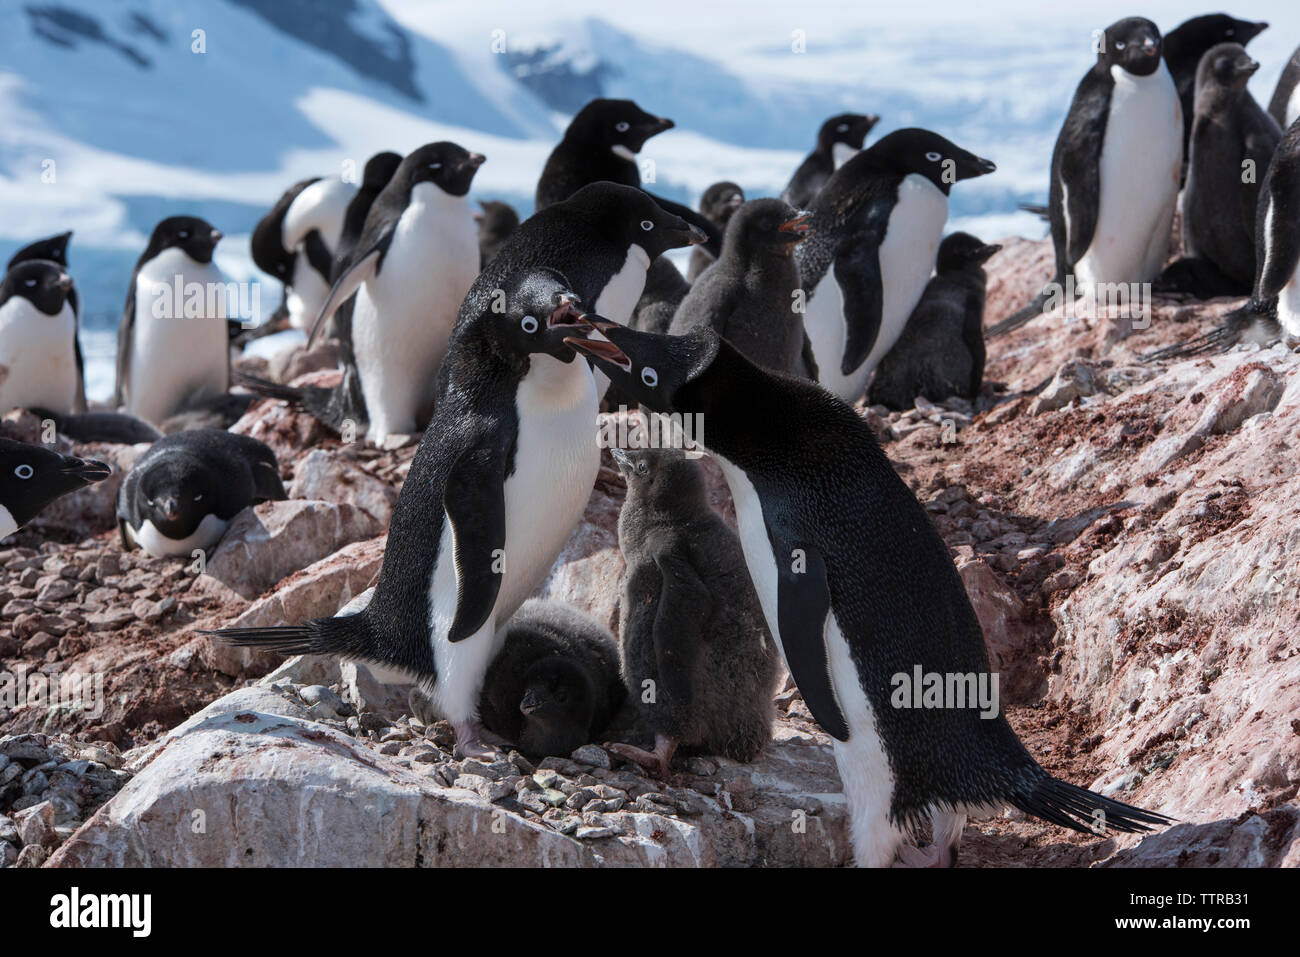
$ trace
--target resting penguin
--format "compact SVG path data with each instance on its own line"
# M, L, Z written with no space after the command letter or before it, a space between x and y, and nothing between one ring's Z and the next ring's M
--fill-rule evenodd
M1054 279L1030 304L988 329L987 336L1001 336L1039 315L1055 291L1068 288L1067 278L1074 276L1079 294L1095 293L1098 283L1149 283L1158 276L1166 254L1181 175L1183 120L1176 87L1161 57L1161 35L1153 22L1136 17L1120 20L1106 28L1097 45L1097 61L1080 82L1055 145L1051 167L1050 218L1056 268Z
M692 286L675 313L668 331L678 335L707 324L755 363L769 369L817 381L817 368L796 296L800 275L794 259L794 248L808 236L808 217L781 200L768 198L749 201L737 211L728 224L720 258Z
M479 706L482 725L490 732L516 744L524 755L534 760L552 756L566 757L580 746L596 741L617 713L627 694L619 670L617 642L607 628L591 616L562 602L529 599L520 608L504 627L501 649L487 670Z
M808 208L836 170L862 149L866 136L879 121L879 116L845 113L828 118L822 125L818 133L816 146L797 169L780 198L796 208Z
M933 825L938 863L951 863L967 812L1010 805L1052 822L1086 832L1098 827L1139 832L1168 819L1055 779L1030 756L1000 711L977 689L991 685L984 635L946 546L917 500L894 471L866 423L853 409L813 384L763 371L707 329L682 337L658 336L594 321L605 340L571 341L607 367L612 381L656 412L703 414L708 425L703 441L724 472L735 501L740 543L770 631L779 640L787 666L814 718L831 737L848 804L856 862L864 866L888 866L909 835ZM921 700L900 690L918 671L931 689L934 676L965 676L948 700Z
M338 240L335 246L329 281L331 286L345 270L356 245L363 231L368 214L376 199L392 178L404 158L392 151L381 151L370 157L363 168L362 179L346 208Z
M75 408L79 382L76 342L76 316L68 298L74 284L60 264L46 260L24 260L10 269L0 284L0 414L19 408L47 407L58 412L69 413Z
M1177 358L1226 349L1242 341L1264 344L1284 338L1289 341L1300 339L1300 227L1300 124L1299 117L1285 133L1278 145L1261 184L1256 215L1256 275L1251 297L1245 305L1229 314L1220 326L1198 337L1145 355L1143 361Z
M486 200L479 203L482 212L474 214L478 227L478 240L480 252L480 268L485 267L498 252L505 241L518 227L520 221L517 212L506 202Z
M109 465L93 460L85 460L60 454L46 448L0 437L0 541L29 522L54 500L68 493L107 478L111 471Z
M117 498L117 519L124 549L137 546L153 557L182 556L189 559L194 549L208 550L219 541L232 519L244 508L265 501L287 499L273 451L259 440L219 429L194 429L161 437L139 458L123 482Z
M701 196L699 210L721 233L725 233L726 226L732 215L745 201L743 190L737 184L727 181L712 184ZM704 270L715 261L715 257L699 246L691 251L686 278L688 283L693 283Z
M937 402L954 395L973 399L979 394L985 361L983 318L987 280L982 265L1002 247L985 244L974 236L959 232L945 238L938 251L935 277L931 279L897 343L881 361L867 391L868 404L881 404L895 410L912 409L919 394Z
M6 272L20 262L36 259L55 262L66 271L69 267L67 249L73 233L69 230L61 234L31 243L15 252L7 264ZM72 411L80 413L85 411L87 407L84 385L84 361L81 350L79 337L74 337L77 372L77 394ZM68 290L68 301L78 322L80 317L78 296L75 284Z
M679 449L610 450L629 488L618 520L619 545L627 564L620 615L622 676L637 705L639 724L654 741L653 752L626 744L607 744L607 749L667 777L673 753L679 747L744 762L753 761L771 738L778 660L744 562L737 536L708 504L701 469Z
M424 426L430 414L438 370L445 353L457 307L480 270L476 228L466 195L475 174L485 158L446 141L422 146L407 156L371 206L363 232L318 316L310 338L314 341L338 307L355 294L347 354L353 358L365 410L353 410L355 420L367 422L366 437L378 444L386 435L411 433Z
M115 407L157 425L197 400L225 395L229 382L229 357L225 277L212 261L213 251L222 234L201 218L176 215L162 220L156 227L131 276L123 317L118 328Z
M1197 69L1202 57L1212 47L1220 43L1235 42L1244 47L1255 37L1268 27L1268 23L1239 20L1225 14L1210 14L1191 18L1164 35L1162 46L1164 59L1177 89L1184 122L1183 141L1184 164L1189 160L1188 147L1195 113L1194 98L1197 81Z
M1287 129L1300 115L1300 46L1291 55L1279 79L1269 103L1269 113L1282 129Z
M1282 135L1276 123L1255 101L1246 88L1248 80L1260 68L1239 43L1225 43L1214 46L1202 58L1197 77L1195 109L1187 182L1180 198L1184 257L1168 269L1157 288L1179 288L1203 298L1248 294L1255 276L1255 219L1262 176Z
M583 513L598 471L600 455L594 426L598 403L592 372L567 343L587 327L573 288L558 271L533 267L495 281L502 296L468 297L442 370L443 383L433 419L419 447L393 513L381 572L370 605L354 615L311 620L292 626L228 630L218 633L237 645L263 646L288 654L329 654L366 661L386 671L402 673L422 685L432 711L452 722L462 756L484 757L493 753L477 714L484 678L506 632L498 630L543 581ZM527 222L488 268L498 267L528 226Z
M837 170L812 204L811 237L797 248L796 257L807 302L804 324L812 344L821 386L851 404L862 396L874 366L895 343L929 279L946 219L951 183L993 172L995 165L924 129L904 129L888 134Z

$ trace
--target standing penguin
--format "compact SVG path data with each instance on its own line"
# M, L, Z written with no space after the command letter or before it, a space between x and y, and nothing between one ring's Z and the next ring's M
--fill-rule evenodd
M461 313L442 372L442 385L434 417L418 449L392 517L382 568L370 605L355 615L310 620L295 626L227 630L218 634L238 645L264 646L288 654L329 654L366 661L408 675L422 685L431 709L454 725L459 753L480 758L492 754L477 713L485 675L505 636L502 626L544 579L583 513L598 471L600 454L594 427L598 404L592 373L567 342L588 327L568 279L553 270L528 268L499 280L473 314ZM511 243L491 266L502 264Z
M983 634L945 544L856 411L810 383L765 372L706 329L684 337L658 336L598 322L604 342L571 340L606 366L614 383L657 412L705 415L707 447L721 466L735 500L740 541L770 632L778 638L788 667L815 719L831 737L848 804L856 862L863 866L889 866L909 836L931 824L937 864L953 863L967 812L1009 805L1076 831L1143 831L1168 819L1055 779L1029 755L987 691L992 680ZM951 696L906 694L900 689L919 674L927 687L961 676Z
M678 747L749 763L771 739L778 661L737 538L708 503L701 470L681 449L612 450L612 454L629 488L619 519L619 544L627 564L621 613L621 654L624 681L638 703L639 724L654 740L653 752L627 744L608 744L607 749L667 777L672 756Z
M337 280L349 263L356 244L362 234L370 210L378 196L392 179L403 159L402 155L389 151L382 151L372 155L364 166L362 180L346 209L330 272L330 284Z
M745 201L744 193L740 186L729 181L722 181L709 186L701 196L699 212L714 225L724 235L727 224L734 213ZM703 248L697 247L691 252L686 279L688 283L694 283L698 277L716 259Z
M804 324L811 342L821 385L850 404L862 396L874 367L895 343L929 280L947 216L949 192L954 182L991 173L996 166L926 129L904 129L888 134L837 170L812 204L811 237L797 248L796 257L807 302Z
M476 228L466 194L484 157L448 141L424 145L407 156L373 203L347 266L342 269L312 329L313 340L337 308L355 293L349 344L365 406L367 437L378 444L388 434L414 432L428 421L438 370L446 350L457 307L480 270Z
M482 212L474 214L478 227L478 239L480 254L480 268L485 267L498 252L506 240L518 227L520 221L517 212L506 202L486 200L479 203Z
M1183 116L1174 82L1161 57L1161 35L1153 22L1136 17L1116 21L1098 38L1096 63L1081 80L1053 150L1049 210L1056 265L1054 280L1030 304L988 329L989 337L1007 333L1040 314L1045 304L1074 277L1080 294L1091 296L1099 283L1148 283L1158 276L1166 254L1182 169Z
M1279 79L1269 103L1269 113L1282 129L1288 129L1300 115L1300 47L1297 47L1289 59Z
M1181 197L1183 247L1187 259L1173 265L1170 271L1182 270L1191 291L1203 297L1247 294L1255 278L1255 221L1262 176L1282 135L1277 123L1255 102L1246 85L1259 66L1237 42L1214 45L1203 57L1197 75L1193 129L1191 135L1187 181ZM1203 261L1210 268L1198 270L1193 264Z
M20 262L31 260L47 260L57 263L66 271L69 267L67 251L73 232L69 230L61 234L31 243L15 252L7 264L6 272ZM77 375L77 394L73 409L76 413L84 412L87 407L84 384L84 361L80 345L79 335L74 340ZM80 315L78 294L74 284L68 291L68 300L78 324Z
M224 395L229 385L229 357L225 277L212 261L213 251L222 234L200 217L176 216L163 219L156 227L133 272L118 333L115 406L156 426L194 400Z
M665 333L669 331L675 313L691 289L691 285L672 262L666 257L658 257L652 261L647 271L644 289L636 303L629 324L634 328L645 331ZM692 254L701 251L702 247L698 244L692 248Z
M935 402L954 395L973 399L979 394L985 361L983 331L986 279L983 264L1002 247L985 244L975 237L959 231L943 239L938 252L935 277L931 279L897 343L882 359L867 391L869 404L882 404L894 410L912 409L919 394Z
M29 522L56 498L107 478L111 471L110 467L102 462L63 455L46 448L0 437L0 541Z
M797 208L808 208L834 172L863 148L865 137L879 121L879 116L853 113L845 113L831 117L823 123L818 133L816 146L796 170L781 196L784 201Z
M800 275L794 259L794 248L808 236L808 218L780 199L760 199L748 202L730 219L719 260L699 278L678 307L668 331L678 336L706 324L755 363L772 370L816 380L817 368L796 297Z
M10 268L0 285L0 415L14 408L44 407L62 414L75 410L79 382L76 341L76 319L69 295L73 287L72 280L57 262L29 258Z

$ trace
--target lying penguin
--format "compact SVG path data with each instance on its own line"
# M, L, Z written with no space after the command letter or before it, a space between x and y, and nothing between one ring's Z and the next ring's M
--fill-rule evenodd
M56 498L103 480L111 473L110 467L102 462L63 455L46 448L0 437L0 541L28 523Z
M244 508L265 501L287 499L274 453L257 439L216 429L196 429L172 434L158 440L141 456L127 476L118 494L117 516L124 549L139 546L152 557L190 556L194 549L210 550L222 537L231 520Z

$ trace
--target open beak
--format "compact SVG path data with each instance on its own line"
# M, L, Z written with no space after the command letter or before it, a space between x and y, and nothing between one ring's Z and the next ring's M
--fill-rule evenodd
M799 215L781 224L778 228L781 232L794 234L793 241L798 242L808 237L811 233L810 223L811 213L804 212Z
M566 337L563 341L571 347L587 353L596 358L618 366L627 372L631 372L632 364L630 358L611 342L606 339L582 339L574 337ZM614 324L606 324L599 321L590 321L592 325L599 331L602 325L610 326Z
M578 306L578 298L566 295L561 295L557 306L548 318L547 323L548 329L563 327L579 329L588 329L593 328L587 317Z

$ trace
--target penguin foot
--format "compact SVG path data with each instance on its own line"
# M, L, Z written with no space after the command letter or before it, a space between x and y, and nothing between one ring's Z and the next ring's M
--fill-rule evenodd
M908 844L904 844L898 851L893 867L914 868L946 868L955 867L957 856L955 848L938 845L927 845L924 849Z
M501 753L501 745L507 743L484 728L476 721L454 726L456 738L455 755L462 758L471 758L491 762Z
M657 733L655 750L650 752L635 746L623 743L604 743L605 749L625 759L640 765L661 779L669 778L671 760L677 746L677 740Z

